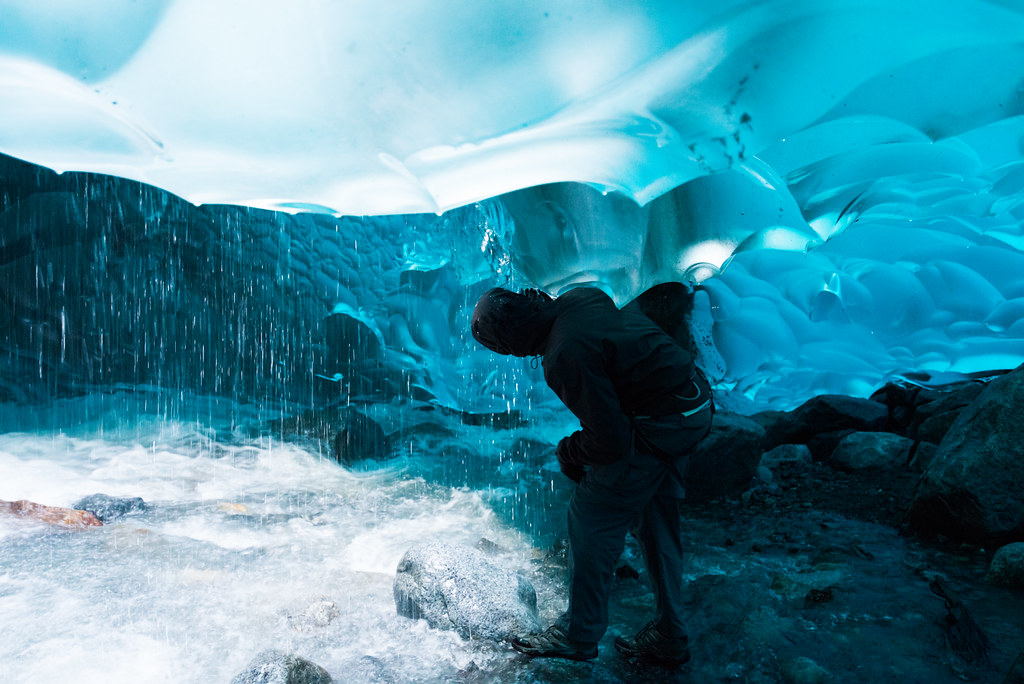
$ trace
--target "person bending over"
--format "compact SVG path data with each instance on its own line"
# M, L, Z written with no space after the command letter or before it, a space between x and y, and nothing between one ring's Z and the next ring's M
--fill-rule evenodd
M623 550L627 530L639 541L656 600L656 618L631 638L617 637L614 646L625 655L682 665L690 658L683 619L681 521L678 507L688 452L709 433L714 409L709 385L690 354L643 313L628 308L620 310L603 291L581 286L554 299L536 289L517 293L500 287L489 290L477 302L471 324L472 336L485 347L502 355L541 356L545 381L580 422L581 429L560 440L555 451L561 471L575 484L568 506L568 609L545 632L514 638L512 647L531 656L587 660L595 658L608 624L608 604L616 563Z

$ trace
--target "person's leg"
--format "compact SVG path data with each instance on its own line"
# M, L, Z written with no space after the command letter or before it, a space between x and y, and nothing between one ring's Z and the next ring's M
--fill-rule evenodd
M568 608L562 621L572 639L591 642L599 642L606 630L608 622L608 602L614 575L614 567L624 548L625 536L635 512L615 506L613 502L595 500L588 497L574 495L570 502L568 514L569 553L568 562L569 596Z
M655 623L665 637L682 637L686 632L683 617L682 577L683 554L680 515L678 507L679 499L661 491L652 498L637 519L632 531L639 543L644 559L656 603Z
M656 602L656 618L632 637L616 637L615 648L627 656L653 660L669 666L679 666L691 659L683 618L682 576L682 543L680 515L678 506L683 489L682 474L685 468L685 459L671 466L657 492L637 518L631 531L639 542Z
M649 502L653 492L657 491L669 468L666 464L647 454L635 452L618 463L591 469L577 487L570 500L568 514L569 554L569 607L562 621L572 639L585 642L598 642L605 633L608 622L608 602L614 575L614 567L623 550L626 534L636 518Z

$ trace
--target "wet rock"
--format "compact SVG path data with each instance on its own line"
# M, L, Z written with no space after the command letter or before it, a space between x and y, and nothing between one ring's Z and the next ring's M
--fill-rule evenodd
M694 502L708 501L722 497L738 497L750 486L763 452L764 429L754 420L734 414L720 413L715 416L711 433L691 453L685 479L687 500Z
M298 656L274 650L260 652L247 666L246 669L232 679L230 684L330 684L332 679L326 670L312 662Z
M476 544L476 548L488 556L496 556L505 551L501 546L489 539L485 538L480 538Z
M996 551L989 567L986 579L993 584L1020 589L1024 589L1024 542L1016 542L1004 546Z
M938 414L927 419L913 429L912 433L916 439L921 441L935 444L939 444L959 414L959 410L955 411L950 411Z
M108 524L131 513L145 511L147 506L141 497L115 497L100 493L97 493L83 498L73 504L73 508L91 513L103 523Z
M536 594L532 585L517 573L500 565L477 549L457 547L441 542L426 542L413 547L404 556L398 566L393 588L397 614L414 619L424 618L432 628L453 630L465 638L480 638L498 641L523 633L539 631Z
M798 657L780 663L780 680L786 684L821 684L831 681L832 674L813 660L805 657Z
M919 442L912 452L909 464L910 468L915 472L922 473L926 470L933 460L938 450L938 445L926 442Z
M1024 508L1021 504L1021 493L1024 489L1024 460L1021 456L1024 439L1024 421L1020 407L1024 404L1024 365L990 383L968 407L964 408L942 441L934 458L923 474L911 505L909 520L923 534L942 534L953 539L978 543L1005 542L1024 539Z
M812 461L811 452L808 446L801 444L782 444L764 453L759 464L773 471L783 468L801 468L808 467Z
M97 517L87 511L45 505L25 500L16 501L0 501L0 512L5 512L20 518L35 520L58 526L70 528L99 527L103 524Z
M821 433L850 429L861 431L878 431L886 428L889 412L885 405L876 401L842 395L819 395L809 400L791 412L782 414L766 429L766 447L771 448L780 444L793 443L807 443L810 438Z
M806 444L811 453L813 461L824 462L829 460L834 450L843 439L857 431L852 429L844 429L846 430L831 431L820 433L808 439Z
M914 443L910 439L892 433L882 432L854 432L843 438L832 453L827 462L835 468L849 472L864 470L889 470L904 467L909 460L909 455Z
M971 382L936 396L934 391L928 393L922 392L919 396L926 400L915 406L913 417L908 429L910 435L914 439L939 444L963 408L969 405L986 388L983 383Z
M338 462L344 465L350 465L369 459L383 459L390 456L390 447L386 434L380 425L351 406L340 413L340 426L335 434L333 455Z

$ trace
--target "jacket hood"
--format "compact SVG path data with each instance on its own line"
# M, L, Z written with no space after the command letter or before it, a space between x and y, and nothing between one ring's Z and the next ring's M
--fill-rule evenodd
M478 300L472 317L471 330L474 338L485 347L500 354L523 357L543 354L551 328L556 316L556 309L553 298L537 290L528 290L518 293L502 288L492 288Z

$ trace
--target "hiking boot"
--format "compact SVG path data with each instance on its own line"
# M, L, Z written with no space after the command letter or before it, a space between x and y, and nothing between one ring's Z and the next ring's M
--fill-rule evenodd
M511 642L512 647L520 652L533 657L554 657L575 660L590 660L596 658L598 654L597 644L592 642L580 642L569 639L567 632L556 624L550 627L542 633L514 638Z
M657 662L663 664L675 666L681 666L690 660L690 655L687 636L673 637L666 637L658 629L653 621L632 637L615 637L614 644L616 650L628 656Z

